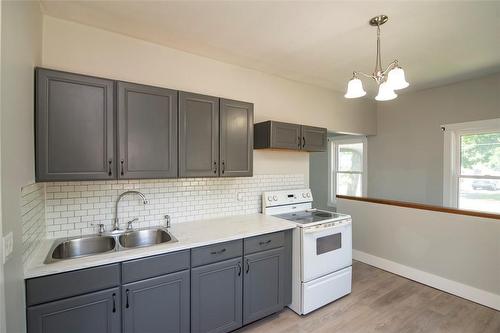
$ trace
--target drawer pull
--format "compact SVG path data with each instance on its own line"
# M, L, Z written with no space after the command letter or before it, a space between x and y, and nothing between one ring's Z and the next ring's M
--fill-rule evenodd
M126 289L126 308L129 308L129 289Z
M112 312L115 313L116 311L116 294L114 293L112 294L113 302L113 307Z
M263 246L261 245L266 245L272 242L271 241L270 239L266 241L263 241L259 242L259 246L260 245Z
M224 248L218 251L214 251L210 253L213 255L216 255L221 254L225 252L226 252L226 248Z

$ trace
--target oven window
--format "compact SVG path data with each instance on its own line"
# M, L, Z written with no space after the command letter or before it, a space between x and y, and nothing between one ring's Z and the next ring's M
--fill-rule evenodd
M336 250L341 248L342 244L341 239L341 233L336 233L338 234L334 234L318 238L317 237L316 244L316 249L317 255L319 255Z

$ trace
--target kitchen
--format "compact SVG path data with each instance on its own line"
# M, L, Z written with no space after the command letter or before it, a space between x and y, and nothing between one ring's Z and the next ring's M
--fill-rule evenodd
M357 291L356 268L370 270L356 260L344 288L337 296L330 290L324 302L318 302L309 315L290 304L302 299L300 286L308 284L294 270L302 266L297 221L266 214L268 197L279 207L305 205L304 211L315 207L332 212L336 207L319 205L313 158L329 152L331 133L379 137L380 111L370 98L346 100L342 93L296 79L270 74L273 70L255 62L249 67L236 61L234 53L248 51L246 43L253 34L241 26L223 37L236 48L233 53L207 55L210 44L204 44L176 24L175 12L187 19L199 18L198 35L221 33L212 23L222 15L230 26L246 10L257 16L263 9L271 23L281 9L293 18L294 6L273 7L272 3L232 6L216 2L203 5L211 20L204 22L194 4L177 2L153 4L34 1L2 3L2 234L13 234L13 250L2 267L5 280L1 299L5 299L1 332L87 331L224 331L257 329L282 318L304 325L327 309L350 301ZM356 15L363 32L358 49L373 63L375 30L366 21L384 10L374 5L366 15ZM102 253L71 259L64 259L77 246L59 247L60 241L100 234L80 249L98 248ZM313 250L334 254L349 248L349 234L340 242L336 236ZM458 294L488 307L493 330L497 316L494 288L489 302ZM359 210L338 204L337 212L352 215L353 240L366 232L355 233ZM344 215L326 217L326 228L342 228L351 221ZM74 316L58 317L61 309L77 309L81 302L97 304ZM339 267L317 273L321 277L349 267L352 256L346 253ZM145 11L142 22L123 24L136 11ZM390 33L403 23L391 15L391 21L382 27ZM309 25L324 8L300 3L312 13ZM341 86L344 90L354 68L349 68ZM294 29L292 20L281 22L283 30ZM350 292L354 293L316 311L312 311ZM152 290L161 290L178 298L164 297ZM403 48L396 43L392 50L399 55ZM480 13L494 12L477 5ZM364 60L357 60L355 66L367 65ZM490 290L486 281L479 289ZM166 14L172 19L161 25ZM313 270L324 265L316 261ZM326 173L320 182L327 183Z

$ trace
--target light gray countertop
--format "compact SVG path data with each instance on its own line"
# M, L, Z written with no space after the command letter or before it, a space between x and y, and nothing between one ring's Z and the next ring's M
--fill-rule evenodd
M179 242L161 244L142 248L130 249L78 258L63 260L48 264L43 264L50 249L56 240L52 239L44 240L35 251L25 270L25 279L59 273L118 262L187 249L233 240L239 239L295 228L296 224L272 216L260 214L245 215L226 217L173 224L169 231Z

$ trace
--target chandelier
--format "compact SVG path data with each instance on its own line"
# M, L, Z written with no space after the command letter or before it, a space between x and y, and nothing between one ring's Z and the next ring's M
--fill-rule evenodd
M361 75L374 80L379 87L377 96L374 98L378 101L386 101L394 99L397 97L395 90L403 89L409 86L409 84L406 80L404 71L399 65L398 60L395 60L384 70L381 63L380 40L380 26L388 21L388 16L384 15L380 15L372 18L369 22L370 25L377 27L377 48L375 68L373 74L368 74L361 72L354 71L352 79L348 83L347 91L344 97L347 98L358 98L366 95L366 92L363 88L362 82L357 75Z

